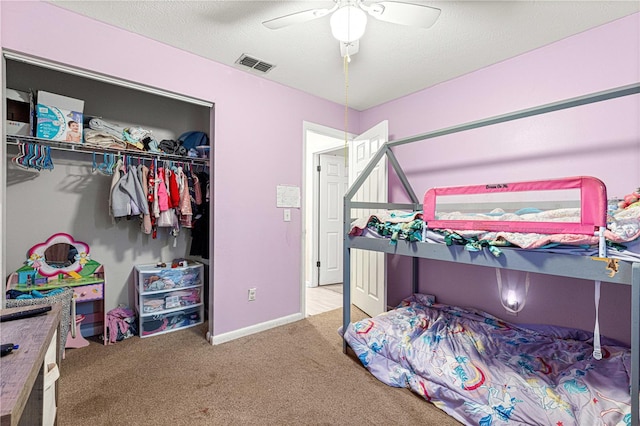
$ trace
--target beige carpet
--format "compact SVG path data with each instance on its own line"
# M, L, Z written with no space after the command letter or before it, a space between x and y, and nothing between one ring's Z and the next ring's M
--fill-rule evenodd
M434 406L406 389L392 388L375 379L359 362L352 353L345 355L342 351L342 340L336 332L342 321L341 308L290 324L213 347L204 340L206 325L143 339L136 337L105 347L95 341L85 348L67 350L66 359L62 361L59 385L58 424L62 426L73 425L362 425L456 425L460 424ZM363 314L355 309L354 318L362 318Z

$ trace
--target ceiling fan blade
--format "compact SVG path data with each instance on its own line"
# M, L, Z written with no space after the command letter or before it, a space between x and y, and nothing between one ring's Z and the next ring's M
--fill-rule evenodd
M403 25L427 28L431 27L437 20L441 12L440 9L428 6L411 3L407 3L390 1L382 1L371 5L367 10L370 15L380 20Z
M269 20L263 22L262 24L269 29L277 29L296 24L305 22L325 16L333 11L333 7L332 9L313 9L294 13Z

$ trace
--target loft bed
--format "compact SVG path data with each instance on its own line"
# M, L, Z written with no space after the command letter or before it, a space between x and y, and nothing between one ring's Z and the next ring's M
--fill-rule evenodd
M396 146L555 111L640 93L639 83L456 126L383 144L344 196L343 305L343 351L350 346L366 367L379 379L390 385L408 387L460 421L481 424L502 424L510 420L527 424L548 423L555 418L563 424L593 424L617 418L621 424L639 425L640 351L640 258L616 258L611 250L607 253L605 242L607 214L606 189L593 179L584 180L598 195L598 203L580 189L582 197L579 222L570 231L598 241L596 254L531 250L514 247L500 247L498 253L483 250L472 252L459 245L437 244L426 235L434 228L466 230L482 225L496 231L565 232L564 224L529 222L525 225L507 220L472 221L437 217L434 206L439 195L494 188L487 185L475 187L439 188L428 190L421 205L391 148ZM524 329L479 311L436 304L426 296L418 294L418 262L421 258L480 266L596 281L596 298L602 281L631 286L631 348L623 348L605 339L600 347L597 325L593 335L576 337L576 331L540 330ZM373 318L351 324L351 248L412 257L412 294L397 309ZM544 361L544 353L537 357L535 350L524 355L559 373L558 379L569 376L586 378L571 383L549 382L549 377L543 377L544 386L526 374L528 370L514 357L505 361L516 363L504 378L493 361L497 356L486 348L501 342L510 345L515 341L529 343L531 347L577 345L574 361L583 362L549 366ZM411 212L411 219L424 219L427 225L419 238L400 239L390 244L389 239L352 235L351 209L374 209ZM385 155L394 170L412 203L389 203L351 201L376 165ZM458 350L462 347L471 350L462 355L447 351L444 345L437 345L440 359L426 358L436 352L433 345L420 350L418 342L441 342L448 340ZM588 401L607 401L611 407L600 411L570 397L571 389L574 394L593 395ZM600 373L616 385L606 389L585 379ZM490 386L486 368L475 368L479 365L487 366L503 389ZM441 327L459 327L465 333L445 332L445 340L435 324ZM571 182L572 188L583 188L582 183L560 178L556 184ZM483 328L491 343L474 334L476 328ZM472 383L470 395L461 391L470 380L480 378ZM449 365L452 382L445 381L445 365ZM537 412L527 405L531 400L543 408ZM392 342L396 330L405 332ZM468 339L456 343L453 335ZM547 417L552 409L560 417ZM613 361L619 370L608 370ZM537 189L541 182L528 182ZM516 401L526 408L515 409ZM520 191L532 190L526 184ZM432 324L436 334L429 334ZM463 317L471 322L459 322ZM528 412L531 416L517 417Z

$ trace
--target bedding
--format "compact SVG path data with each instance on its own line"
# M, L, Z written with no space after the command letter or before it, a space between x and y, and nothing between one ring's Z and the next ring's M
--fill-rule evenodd
M349 324L343 337L366 368L377 378L390 386L407 387L461 422L476 425L629 425L631 421L629 387L630 349L614 343L602 346L604 357L599 361L592 358L593 347L590 333L558 327L530 329L506 322L482 311L433 303L430 296L415 294L402 302L398 308L375 317Z
M424 195L423 212L407 212L397 211L381 212L353 221L350 232L350 236L371 235L370 230L379 236L390 238L392 245L402 240L452 244L463 244L469 250L477 251L487 246L496 257L500 255L499 247L510 246L525 249L547 249L562 250L570 254L598 255L605 244L624 259L638 259L640 255L634 250L628 251L640 238L640 189L628 195L622 204L617 200L607 200L605 184L597 178L584 176L554 179L511 183L430 188ZM486 208L497 203L502 207ZM541 208L548 205L561 207ZM429 228L422 232L424 226Z
M426 242L464 245L467 250L475 251L487 248L499 257L500 252L499 247L514 247L526 249L543 249L550 251L590 256L597 255L599 238L594 235L558 233L558 234L529 233L497 231L440 229L429 229L424 235ZM422 230L424 224L422 212L389 211L378 213L353 221L350 236L376 236L390 238L393 245L399 240L421 241L423 237ZM604 233L610 257L632 260L640 259L640 205L635 204L611 213L607 216L607 228ZM480 213L476 214L453 212L437 215L438 220L463 220L480 217L484 220L516 222L520 220L529 222L544 221L567 222L579 218L580 209L562 209L534 212L530 209L522 209L522 213L505 213L501 211L493 211L487 214Z

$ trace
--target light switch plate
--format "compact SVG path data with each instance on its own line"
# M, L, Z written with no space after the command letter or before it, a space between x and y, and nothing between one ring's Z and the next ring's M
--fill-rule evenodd
M284 209L284 221L287 222L291 221L291 210L289 209Z

